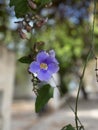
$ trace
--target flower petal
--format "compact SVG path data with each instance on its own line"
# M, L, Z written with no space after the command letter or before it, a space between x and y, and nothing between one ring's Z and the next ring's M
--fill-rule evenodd
M37 73L40 69L40 64L34 61L34 62L31 63L29 67L29 72L33 73Z
M51 57L55 57L55 51L54 50L50 50L49 53L49 54Z
M45 63L50 64L52 63L59 64L58 62L55 58L55 57L48 56L46 60L45 59Z
M43 52L38 53L37 58L37 62L42 63L46 58L47 60L48 55L49 57L48 53L45 52L45 51L41 51Z
M42 70L41 69L38 73L37 78L38 76L39 80L44 81L49 81L50 77L51 79L51 74L48 73L48 71Z
M59 63L56 58L53 58L54 63L59 64Z
M57 64L53 63L52 63L48 65L48 70L47 71L52 74L57 72L59 70L59 66Z

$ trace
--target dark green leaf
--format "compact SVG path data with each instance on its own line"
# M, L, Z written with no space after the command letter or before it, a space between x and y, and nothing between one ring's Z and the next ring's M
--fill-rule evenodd
M48 84L43 86L38 90L38 95L36 99L35 106L35 111L38 112L42 109L49 100L49 99L53 97L53 88Z
M21 57L21 58L17 60L20 61L22 63L30 64L32 62L32 58L29 56L23 56L25 57Z
M15 8L15 12L17 19L19 17L23 17L24 16L28 13L29 9L28 3L27 0L10 0L10 6L14 6Z
M17 18L22 17L24 17L27 13L31 11L30 6L29 8L28 1L26 0L10 0L10 4L8 5L13 6L14 6L15 12L15 14ZM35 1L39 6L42 5L40 6L47 4L53 0L35 0Z
M75 128L70 124L68 125L63 127L61 130L75 130Z

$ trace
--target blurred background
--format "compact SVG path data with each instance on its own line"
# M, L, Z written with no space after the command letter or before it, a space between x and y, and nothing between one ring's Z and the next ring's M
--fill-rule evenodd
M54 98L55 99L51 99L47 105L42 111L37 114L35 113L34 108L35 95L32 91L32 85L31 78L27 70L29 65L22 64L17 60L24 55L29 55L29 49L32 48L34 37L29 36L29 40L24 40L19 37L17 30L18 25L14 22L21 20L16 18L15 15L14 8L9 8L9 0L0 0L0 130L59 130L65 125L69 123L74 123L74 114L70 108L70 104L74 109L75 103L75 99L82 70L91 44L92 34L93 10L94 5L92 0L57 0L53 3L51 7L47 8L42 8L40 12L41 16L48 17L48 23L42 27L39 31L35 32L35 36L38 41L45 41L44 49L54 49L56 53L56 57L60 64L60 69L58 73L54 77L56 82L60 87L62 91L61 95L55 87ZM98 84L95 69L96 60L91 55L90 59L87 65L86 72L84 76L83 82L80 94L79 105L79 116L81 121L84 125L87 130L97 130L98 128ZM98 10L98 3L96 0L96 16L94 36L95 52L97 56L98 46ZM50 83L54 86L54 80Z

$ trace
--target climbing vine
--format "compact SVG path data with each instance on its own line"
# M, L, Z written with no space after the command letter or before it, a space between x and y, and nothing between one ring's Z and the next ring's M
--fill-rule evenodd
M52 77L53 79L53 74L58 72L61 68L60 69L60 64L57 59L56 56L55 52L53 49L49 50L44 50L45 41L38 41L37 36L36 38L37 31L41 29L46 23L47 25L48 17L41 16L40 12L42 8L48 8L53 5L51 4L56 1L48 0L16 0L10 0L10 7L14 6L15 16L18 18L22 18L22 20L16 21L15 22L17 25L18 23L18 33L21 38L29 41L29 37L28 37L27 33L29 33L33 39L32 41L33 45L29 54L20 58L19 60L21 63L25 63L28 64L28 71L32 78L31 82L32 82L33 91L36 95L35 107L35 111L38 112L42 109L49 100L49 99L53 97L53 90L54 90L49 83ZM93 20L91 34L91 40L90 49L89 49L83 69L82 74L80 77L80 80L77 95L75 105L75 111L72 107L72 109L75 115L75 126L73 126L70 124L65 126L60 130L85 130L85 129L80 120L78 116L78 104L80 89L81 89L84 76L88 61L91 56L92 55L96 62L96 69L95 67L97 81L98 81L98 77L97 58L95 53L94 42L94 27L95 23L96 5L96 0L94 0ZM57 86L60 92L61 92L61 88Z

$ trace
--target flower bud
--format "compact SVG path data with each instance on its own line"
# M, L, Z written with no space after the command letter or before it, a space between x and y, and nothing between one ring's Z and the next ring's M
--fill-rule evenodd
M40 15L35 15L35 19L40 20L42 19Z
M18 32L21 38L23 39L27 39L27 38L26 34L21 30L23 29L18 29Z
M28 32L29 32L33 29L32 28L28 23L27 25L26 23L25 28L27 31Z
M51 7L53 3L51 2L45 5L46 9L47 7Z
M39 28L42 27L47 21L47 19L43 19L39 21L37 21L35 25L37 25L35 26Z
M31 9L36 9L37 7L37 6L32 0L28 0L28 3Z

